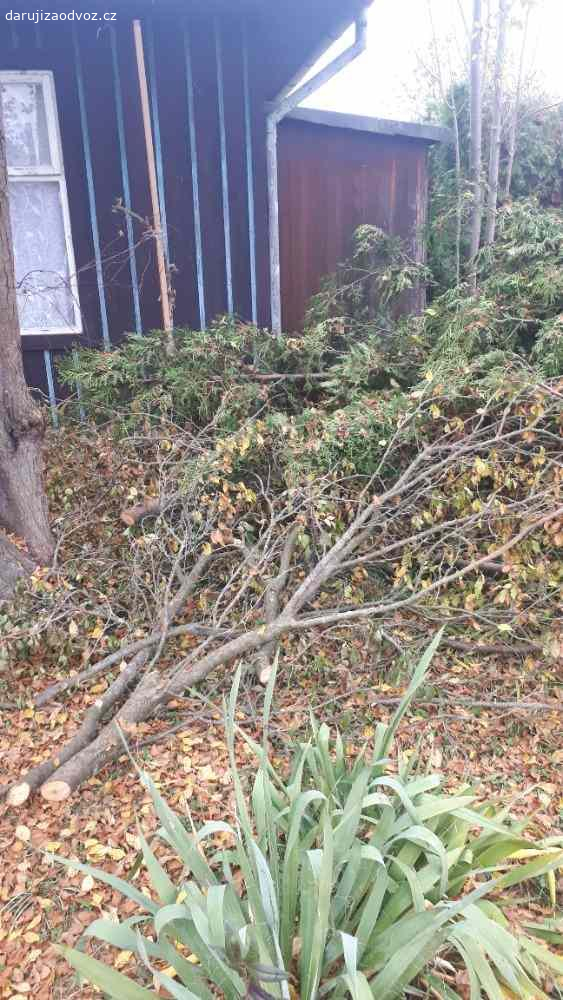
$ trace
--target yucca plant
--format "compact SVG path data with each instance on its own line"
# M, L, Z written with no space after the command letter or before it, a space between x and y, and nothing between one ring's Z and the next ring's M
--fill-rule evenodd
M450 1000L454 1000L457 968L466 967L472 998L544 997L541 986L546 971L563 975L563 961L536 939L546 936L530 923L528 932L512 933L500 905L489 898L516 884L551 872L563 864L563 851L557 843L540 848L523 836L524 824L513 821L508 811L475 804L472 794L443 794L440 775L421 773L402 761L393 773L388 759L397 727L425 676L439 639L438 635L421 659L405 697L390 724L377 726L375 747L349 760L339 734L332 743L328 727L312 721L310 741L295 750L289 779L275 769L267 752L267 731L274 681L272 677L265 699L264 737L261 747L236 728L235 713L240 672L235 680L225 718L236 804L236 823L210 822L197 830L170 810L147 773L139 773L162 825L157 834L183 861L184 873L179 884L174 884L144 837L140 834L141 853L153 887L150 898L129 882L72 860L54 859L93 876L138 903L140 914L118 923L99 918L87 929L87 935L134 953L156 982L174 998L251 997L261 1000L274 997L311 999L318 997L391 1000L412 984ZM118 1000L144 1000L157 994L81 951L63 947L65 957L84 978ZM252 747L257 759L256 778L247 797L235 757L236 736ZM229 834L233 845L219 850L212 846L216 834ZM519 866L510 859L526 850L534 855ZM550 929L546 940L553 944L563 940L557 929Z

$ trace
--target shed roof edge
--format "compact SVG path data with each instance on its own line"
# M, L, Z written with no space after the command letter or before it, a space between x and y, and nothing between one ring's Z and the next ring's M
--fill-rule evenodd
M448 143L453 142L453 134L451 130L445 127L422 123L413 123L396 120L349 114L338 112L299 107L288 114L287 118L308 122L313 124L357 131L370 132L374 134L403 137L429 143Z

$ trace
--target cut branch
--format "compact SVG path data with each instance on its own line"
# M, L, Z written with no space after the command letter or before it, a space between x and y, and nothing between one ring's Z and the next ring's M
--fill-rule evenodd
M86 714L83 722L74 737L70 740L59 754L28 772L22 780L10 789L7 795L8 804L15 807L24 803L32 792L47 782L42 790L43 795L51 801L58 801L66 796L62 793L61 785L49 780L58 770L62 770L67 762L72 761L79 752L88 747L94 739L104 715L123 698L132 684L137 680L137 676L147 661L147 651L141 651L122 671L118 677L103 695L92 706Z
M127 700L116 718L107 724L90 744L81 747L73 756L65 754L65 762L41 788L41 793L48 801L60 801L70 796L80 783L121 754L122 748L119 732L120 727L125 731L153 716L160 706L175 697L182 696L186 690L196 685L217 668L277 642L283 635L324 625L342 623L363 618L379 616L414 603L427 596L429 592L461 578L479 567L481 563L504 554L535 530L563 514L563 507L527 525L515 536L494 552L480 559L474 560L465 568L443 578L425 590L396 601L297 619L288 616L288 609L295 604L292 598L274 622L264 627L251 630L230 640L199 658L197 652L179 664L173 673L166 678L154 670L147 673ZM326 569L330 563L326 556L309 575L298 590L303 595L315 595L327 578ZM347 546L341 544L346 537L351 541L354 524L359 531L367 519L364 510L333 548L342 552ZM322 574L316 573L320 565L325 566ZM315 584L308 585L309 578L314 576Z
M77 747L75 754L61 756L61 766L53 772L49 780L41 786L41 794L47 801L58 802L68 798L77 787L86 779L99 771L104 765L117 758L123 751L120 733L120 728L126 732L134 726L149 717L158 703L157 694L162 688L162 678L156 671L146 675L127 700L117 717L105 725L95 738Z
M90 683L96 678L111 671L126 658L139 652L158 645L162 639L164 632L158 631L146 637L121 647L95 664L48 687L35 698L33 703L35 707L39 708L52 701L60 695L83 685ZM186 624L170 628L166 634L167 639L177 638L186 635L198 636L204 638L228 639L237 634L236 630L216 629L196 624Z

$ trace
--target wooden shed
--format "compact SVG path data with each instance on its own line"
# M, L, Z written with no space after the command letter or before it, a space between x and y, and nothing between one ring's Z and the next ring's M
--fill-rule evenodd
M401 236L411 245L413 257L420 261L425 253L423 235L427 205L427 154L430 144L450 140L450 130L435 126L298 108L280 123L279 144L281 262L283 328L289 331L301 329L308 299L319 291L322 277L331 273L349 254L351 237L360 224L373 224L393 235Z
M314 122L293 119L282 134L282 179L281 206L278 188L278 127L295 105L359 54L365 46L365 0L118 0L60 3L49 13L29 4L0 1L0 82L7 142L9 184L24 359L28 381L55 402L58 391L54 361L57 353L78 343L111 347L128 331L144 331L163 326L161 251L174 288L174 319L177 325L203 326L217 314L230 312L278 330L281 324L281 280L290 326L298 323L305 295L340 252L337 239L327 237L324 255L314 252L304 281L291 264L279 271L279 215L282 220L282 242L294 240L295 159L302 138L303 170L308 170L315 149L329 148L342 184L347 180L336 138L341 131L351 150L382 139L351 129L324 128L315 139ZM322 53L355 21L355 41L313 77L306 75ZM349 228L363 213L345 210L331 223ZM414 157L412 136L395 152ZM424 169L421 165L418 192L424 196ZM153 157L154 183L151 195L150 151ZM303 255L312 247L300 236Z

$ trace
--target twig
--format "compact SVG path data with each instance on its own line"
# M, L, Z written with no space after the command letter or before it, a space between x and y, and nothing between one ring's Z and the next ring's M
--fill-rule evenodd
M508 712L519 711L533 712L538 711L551 711L559 709L556 704L512 701L472 701L471 699L458 698L452 699L452 703L460 703L468 709L481 709L496 710ZM180 721L170 728L162 731L133 744L134 748L139 749L161 742L170 736L185 728L190 721L202 721L210 723L215 723L219 721L214 716L199 714L189 710ZM398 697L381 697L366 703L364 707L372 707L376 705L395 706L401 703L402 699ZM334 701L346 699L365 689L360 688L321 702L310 710L314 713ZM438 699L419 701L415 699L413 704L419 707L444 707L449 703ZM430 720L447 719L467 720L467 714L433 714ZM272 711L272 717L284 714L309 711L309 709L292 707ZM238 721L237 726L245 725L245 721ZM253 723L249 719L246 724Z
M111 670L124 659L141 651L157 645L161 641L163 632L158 631L142 639L123 646L94 665L51 686L39 694L34 700L34 707L39 708L56 698L60 694L89 682ZM166 635L168 639L189 634L207 638L228 639L233 637L237 634L236 630L227 630L215 629L194 624L185 624L168 629Z
M467 642L459 640L444 638L443 644L460 651L487 655L492 654L503 656L520 655L526 654L532 652L541 652L543 648L541 643L534 642L530 640L527 640L509 645L505 645L501 643L483 643L483 644Z
M280 603L280 597L286 585L293 553L300 528L299 524L294 524L290 530L286 538L280 562L279 574L267 585L264 597L265 617L267 624L271 624L279 617ZM266 685L271 675L274 657L278 644L275 639L258 651L255 661L256 676L261 684Z
M563 713L563 705L556 702L549 703L541 702L504 701L488 700L474 700L470 698L454 696L453 698L424 700L413 699L412 704L418 707L446 707L450 705L461 705L468 708L497 710L550 711L559 711ZM315 713L334 702L352 698L357 694L372 690L372 687L360 687L327 699L314 706L311 710ZM393 706L401 703L402 697L391 697L383 696L365 702L362 707L371 707L379 705L386 705ZM286 714L307 710L294 707L280 709L277 714Z
M327 379L331 376L326 372L302 373L261 373L251 368L244 367L244 372L245 376L251 379L262 382L270 382L286 380L304 381L309 380L318 380Z

